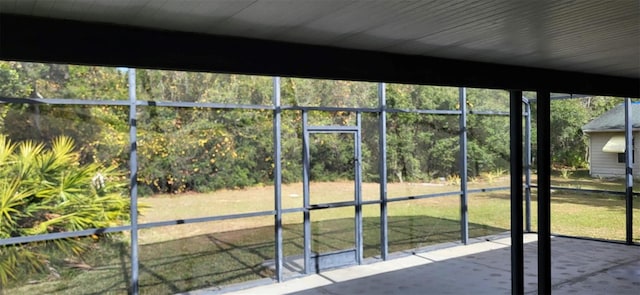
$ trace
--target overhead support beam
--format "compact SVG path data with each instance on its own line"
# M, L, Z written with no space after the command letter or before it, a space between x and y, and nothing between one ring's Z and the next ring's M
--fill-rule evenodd
M524 279L523 236L523 186L522 182L523 172L523 140L522 107L522 91L516 90L510 91L510 156L511 200L511 263L512 285L512 294L524 294Z
M551 159L550 138L551 134L550 125L550 92L546 91L537 91L537 146L538 196L538 294L551 294L551 219L550 215L551 179Z
M395 54L376 51L368 51L250 39L148 29L106 24L5 14L0 14L0 59L9 60L149 68L285 76L407 83L413 84L474 87L481 88L534 90L544 87L556 93L583 93L627 97L640 97L640 77L627 78L544 69L531 67L513 66L412 55Z

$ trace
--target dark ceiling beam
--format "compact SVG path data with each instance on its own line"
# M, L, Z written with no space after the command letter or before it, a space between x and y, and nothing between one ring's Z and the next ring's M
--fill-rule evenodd
M148 29L106 24L4 14L0 14L0 59L9 60L164 69L287 76L406 83L415 84L527 90L547 89L553 92L619 96L624 97L640 97L640 77L627 78L563 71L541 69L410 55L406 55L250 39Z

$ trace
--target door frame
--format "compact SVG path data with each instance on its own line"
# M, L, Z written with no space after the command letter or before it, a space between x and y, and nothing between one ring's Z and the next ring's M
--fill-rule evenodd
M362 205L361 178L362 173L361 163L362 159L361 144L361 113L356 111L356 126L312 126L308 125L308 114L307 110L303 110L302 114L303 134L303 154L302 158L303 164L303 205L304 209L303 213L304 243L304 270L305 274L316 273L326 269L352 264L361 264L363 257ZM339 202L316 204L311 204L310 199L310 147L309 134L354 134L354 201ZM354 234L355 240L355 250L349 250L326 253L319 253L315 254L311 252L311 241L312 237L311 228L310 211L320 210L340 207L353 207L355 212L354 218L355 228Z

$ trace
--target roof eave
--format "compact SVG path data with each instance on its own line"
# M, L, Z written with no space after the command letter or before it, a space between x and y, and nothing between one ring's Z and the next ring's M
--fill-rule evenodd
M640 77L620 77L555 70L448 59L414 55L408 55L271 41L158 30L98 23L65 20L7 14L0 14L0 59L13 60L165 69L320 78L451 86L460 86L499 89L538 90L562 93L577 93L625 97L640 97Z
M584 134L593 133L608 133L619 132L623 132L626 130L622 129L608 129L606 130L582 130ZM640 128L635 128L635 126L632 130L633 132L640 131Z

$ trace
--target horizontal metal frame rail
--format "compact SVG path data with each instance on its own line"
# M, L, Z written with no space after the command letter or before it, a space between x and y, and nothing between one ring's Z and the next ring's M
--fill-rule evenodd
M131 226L116 226L118 227L99 228L70 232L65 232L39 235L18 237L9 238L0 240L0 246L44 241L65 238L70 238L100 234L127 231L131 229ZM275 215L275 210L264 211L203 217L173 220L145 223L138 224L139 229L196 223L255 217ZM389 199L388 202L394 202L424 199L438 197L444 197L457 195L461 191L454 191L450 192L400 197ZM551 189L594 193L603 193L615 195L624 195L625 192L620 191L583 189L560 187L552 186ZM502 187L497 187L473 189L468 190L469 194L485 192L500 191L509 190L507 185ZM282 213L284 214L305 212L306 208L283 208ZM614 240L607 240L557 234L553 233L554 236L558 236L594 240L601 241L618 242ZM337 203L331 203L332 207L341 207L354 205L356 202L341 202ZM363 200L362 205L376 205L382 202L379 200ZM532 183L531 187L535 188L538 186ZM640 192L634 194L634 196L640 196ZM533 230L532 233L537 233Z
M137 226L142 229L145 228L149 228L166 226L186 224L193 223L198 223L214 221L218 221L234 219L254 217L267 216L271 216L276 214L276 210L272 210L268 211L264 211L234 214L214 216L193 218L164 221L145 223L141 223Z
M41 104L56 105L123 106L128 106L132 104L127 100L91 99L63 98L28 98L6 97L0 97L0 104L5 103ZM275 110L275 106L265 105L239 104L208 102L168 101L140 100L136 100L136 106L168 107L185 108L237 109L260 110ZM280 110L287 111L312 111L345 112L380 113L382 108L360 107L335 107L313 106L285 106L280 106ZM388 113L407 113L433 115L460 115L462 111L456 110L438 110L416 109L384 109ZM495 111L476 111L470 110L467 114L474 115L503 116L509 116L509 112Z
M65 238L72 238L97 234L127 231L131 230L131 225L114 227L90 229L78 231L55 233L29 236L15 237L4 239L0 239L0 246L44 241ZM138 228L142 229L185 224L227 220L253 217L270 216L277 214L274 209L269 211L263 211L213 216L171 220L138 224ZM388 202L395 202L440 197L452 196L460 194L459 190L450 192L431 194L400 197L389 199ZM474 193L506 190L510 187L494 187L492 188L485 188L469 190L468 193ZM282 214L303 212L310 209L300 208L282 208ZM339 202L335 203L329 203L331 208L335 208L355 205L355 202ZM380 204L381 200L363 200L362 205L371 205ZM618 194L624 194L624 192L608 192ZM640 193L635 194L640 196Z
M387 202L393 202L409 200L426 199L426 198L441 197L458 195L462 193L462 191L449 191L451 192L446 192L430 194L418 195L398 197L388 199ZM472 194L472 193L489 192L496 191L507 190L511 187L506 186L502 187L495 187L487 188L471 189L467 190L467 193ZM379 202L379 200L374 201L366 201L368 205L368 203Z
M555 233L552 232L550 236L555 237L569 238L573 239L584 240L602 242L617 244L624 245L636 246L640 246L640 243L635 242L630 244L625 241L621 240L611 240L595 238L590 237L576 236L567 235ZM538 234L537 230L530 233L534 233Z
M131 230L130 224L125 226L121 226L105 228L89 229L77 231L69 232L64 232L27 236L13 237L4 239L0 239L0 246L5 246L12 245L29 243L34 242L40 242L50 240L69 238L72 238L97 234L119 232Z
M504 186L500 187L482 188L476 189L472 189L468 190L468 193L474 193L489 192L507 190L511 189L510 188L509 186Z
M20 244L65 238L70 238L86 236L97 234L117 232L128 231L132 229L131 225L122 226L90 229L78 231L54 233L30 236L15 237L4 239L0 239L0 246ZM159 227L184 224L197 223L235 219L264 216L272 216L276 214L276 210L271 210L269 211L265 211L244 213L192 218L143 223L138 224L138 229Z
M602 193L614 195L624 195L627 193L624 191L602 190L594 189L589 189L571 188L567 187L551 186L550 188L554 190L570 191L579 192L600 193ZM636 196L640 196L640 192L634 192L633 195ZM531 186L532 188L536 188L539 186L535 184L532 184Z
M358 205L356 201L343 201L345 202L341 202L323 203L312 204L308 207L304 209L308 210L314 210L323 209L336 208L352 206Z
M337 126L308 126L306 130L310 133L348 133L350 134L359 132L357 126L339 126L335 125Z
M388 108L385 110L389 113L410 113L425 114L446 115L460 115L462 111L456 110L435 110L413 109L400 109Z
M34 104L63 105L88 105L111 106L129 106L132 104L127 100L115 100L93 99L95 100L81 99L53 98L22 98L0 97L0 103L11 103ZM135 106L149 106L195 108L233 109L275 110L274 106L260 105L230 104L225 103L205 102L183 102L179 101L175 102L167 101L153 101L135 100Z
M0 104L7 103L34 104L66 105L101 105L124 106L128 106L132 103L127 99L119 100L91 99L82 99L60 98L22 98L4 97L0 97Z
M449 196L459 196L462 192L458 190L459 191L454 191L439 193L420 195L410 196L404 197L388 198L387 201L388 203L402 201L415 200L431 198Z
M360 112L371 113L380 112L380 108L366 107L339 107L317 106L290 106L284 105L280 108L283 110L292 111L323 111L334 112L341 111L356 112Z
M24 98L0 96L0 103L17 103L40 104L79 105L115 105L128 106L130 103L128 98L117 100L105 98L92 98L88 99L72 98ZM238 104L207 102L169 101L137 100L136 105L158 106L179 107L201 107L212 108L235 109L258 109L273 110L274 106L268 105ZM285 110L331 111L356 111L370 113L380 112L380 108L374 107L336 107L314 106L289 106L283 105L280 109ZM462 112L458 110L440 110L418 109L399 109L391 108L385 110L390 113L411 113L428 114L451 115L458 115ZM487 110L479 111L469 110L467 114L480 115L489 115L508 116L510 112L504 111L493 111ZM551 100L574 99L589 97L593 95L569 95L565 96L551 97ZM529 102L536 102L536 98L531 98Z
M155 106L166 107L173 107L196 108L202 108L225 109L238 109L261 110L272 110L276 109L272 106L260 105L228 104L224 103L204 102L180 102L158 101L138 101L137 106L150 106L157 107Z
M0 104L5 103L37 104L58 105L78 105L101 106L130 106L131 104L128 100L90 99L58 98L28 98L0 97ZM209 102L165 101L154 101L136 100L136 106L168 107L187 108L237 109L260 110L275 110L275 106L264 105L236 104ZM335 107L313 106L281 106L279 110L286 111L324 111L335 112L340 111L370 113L377 113L381 112L381 108L362 107ZM390 108L384 110L389 113L411 113L422 114L445 115L460 115L462 111L456 110L440 110L418 109L394 109ZM509 116L509 112L495 111L476 111L470 110L467 114L474 115Z
M499 116L508 116L510 115L509 112L497 111L478 111L470 110L469 109L468 114L473 115L480 115Z
M0 103L16 103L39 104L64 105L103 105L126 106L130 105L128 99L124 98L121 100L93 98L89 99L69 98L24 98L0 96ZM248 109L271 110L275 109L272 105L239 104L208 102L166 101L142 100L137 100L136 105L143 106L194 107L228 109ZM287 106L285 105L280 107L281 110L333 111L347 111L369 113L375 113L381 111L379 107L337 107L315 106ZM411 113L441 115L460 115L462 111L456 110L441 110L419 109L401 109L389 108L385 110L389 113ZM469 110L467 114L474 115L482 115L509 116L509 112L505 111L477 110ZM572 96L552 97L551 100L574 99L589 97L593 95L574 95ZM534 97L528 100L533 103L537 101Z
M594 97L595 95L575 94L566 94L568 95L564 95L550 96L550 100L560 100L573 99L590 97ZM531 102L537 102L537 98L532 98L534 99L530 99Z

